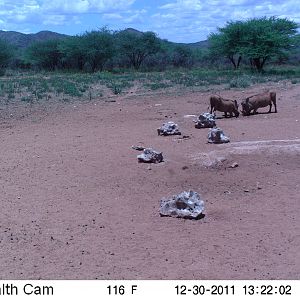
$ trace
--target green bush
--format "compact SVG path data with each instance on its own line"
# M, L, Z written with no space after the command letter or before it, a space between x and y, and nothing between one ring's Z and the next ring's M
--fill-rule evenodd
M230 80L229 87L232 88L244 88L249 87L252 83L253 85L251 78L249 76L245 75L244 76L236 77Z

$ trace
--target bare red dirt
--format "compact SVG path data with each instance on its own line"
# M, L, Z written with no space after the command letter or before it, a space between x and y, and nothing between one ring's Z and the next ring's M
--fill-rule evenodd
M183 116L207 111L209 92L187 92L179 94L136 95L112 98L117 102L104 103L100 100L92 103L68 105L52 111L33 111L22 118L9 118L1 121L0 191L1 195L0 210L0 279L300 279L300 180L300 154L299 150L300 128L300 85L272 84L278 98L278 113L226 119L217 119L217 123L232 140L228 145L207 145L207 129L195 129L192 119ZM186 220L159 216L160 199L190 189L197 191L205 201L205 217L200 220ZM164 152L165 162L157 165L139 164L136 157L140 152L131 149L131 145L143 145ZM178 123L183 134L191 138L157 136L156 129L168 120ZM239 99L264 90L265 86L256 86L246 90L223 90L222 96ZM225 158L219 163L207 167L203 160L212 150L215 158ZM288 140L280 142L269 142L244 144L238 142ZM238 162L238 167L230 168L232 162ZM266 112L267 108L258 111Z

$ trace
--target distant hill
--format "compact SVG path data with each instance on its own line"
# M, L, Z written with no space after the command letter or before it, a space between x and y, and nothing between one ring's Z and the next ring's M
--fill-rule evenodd
M144 33L133 28L127 28L122 31L127 32L135 34L139 36L140 36Z
M41 41L45 41L51 39L61 39L69 36L67 35L58 33L50 31L41 31L37 33L33 34L26 34L18 32L12 31L4 31L0 30L0 39L5 40L11 44L16 46L22 49L26 48L34 42ZM165 41L172 45L179 45L188 46L192 48L208 48L208 41L206 40L194 43L177 43L169 41ZM133 28L128 28L124 30L124 31L136 34L137 35L141 35L144 33Z
M205 41L201 41L193 43L188 43L184 45L187 45L193 48L208 48L209 44L208 40L203 40Z
M208 41L206 40L193 43L178 43L166 40L162 40L169 44L174 45L178 45L187 46L191 48L208 48ZM140 36L141 35L144 33L133 28L128 28L124 30L124 31L128 32L133 33Z
M0 30L0 39L5 40L11 44L16 46L19 48L26 48L34 42L41 41L43 41L51 39L61 39L67 37L67 35L61 34L55 32L47 31L43 31L33 34L26 34L18 32L12 31L4 31Z

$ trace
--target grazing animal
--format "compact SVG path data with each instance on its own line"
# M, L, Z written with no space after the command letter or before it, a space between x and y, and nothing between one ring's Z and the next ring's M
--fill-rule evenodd
M245 116L249 116L253 110L253 114L256 114L258 108L269 106L269 110L268 113L271 113L272 104L274 104L275 109L275 113L277 113L276 98L276 93L274 92L265 92L265 93L254 95L247 98L241 102L242 108L242 114Z
M233 100L225 99L219 96L215 95L211 96L210 97L210 105L211 107L210 114L212 114L212 111L216 111L224 112L226 119L228 114L232 117L234 113L235 117L237 117L239 116L238 105L236 100Z

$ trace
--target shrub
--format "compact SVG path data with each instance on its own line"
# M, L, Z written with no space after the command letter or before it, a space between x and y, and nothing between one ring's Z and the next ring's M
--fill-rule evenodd
M249 87L252 83L252 81L250 77L246 75L244 75L240 77L236 77L232 79L231 80L229 84L230 88L244 88Z

